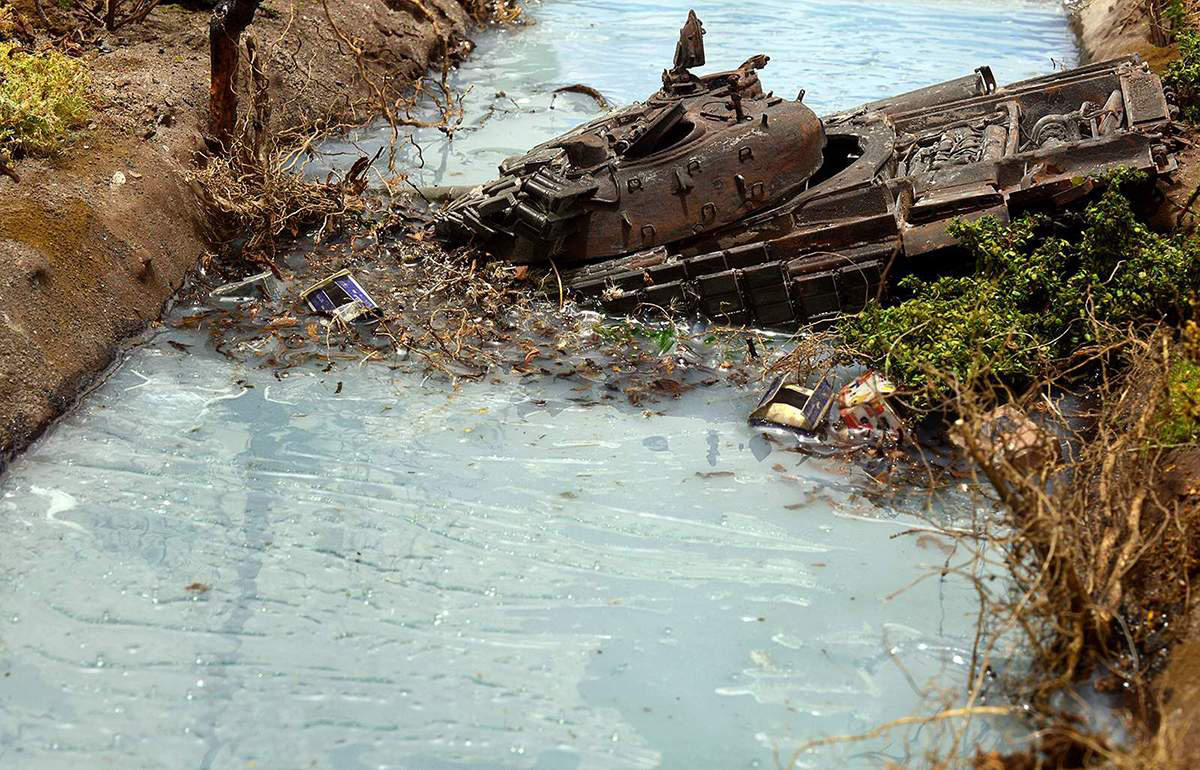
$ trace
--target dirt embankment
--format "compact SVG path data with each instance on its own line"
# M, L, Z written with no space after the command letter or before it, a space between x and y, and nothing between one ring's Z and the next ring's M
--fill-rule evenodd
M163 4L143 21L98 38L83 56L92 70L93 121L59 158L23 161L15 167L21 182L0 178L0 361L0 467L45 428L112 359L124 338L159 316L165 302L206 251L206 218L181 176L203 143L208 94L208 10L187 5ZM444 53L443 38L460 51L471 19L458 0L363 0L327 4L305 0L267 0L248 30L267 57L276 123L318 119L329 115L367 117L357 106L370 91L363 78L364 69L375 83L397 87L421 76ZM13 5L29 19L36 18L32 0L18 0ZM347 41L363 52L356 58Z
M1076 9L1074 19L1085 63L1103 61L1135 53L1157 70L1161 70L1173 55L1173 48L1153 45L1148 34L1149 24L1144 3L1139 0L1083 0Z
M1137 54L1161 75L1178 52L1174 45L1158 46L1151 42L1151 23L1143 0L1084 0L1075 9L1074 22L1080 45L1083 63L1096 62ZM1172 183L1164 188L1168 203L1156 216L1156 224L1166 228L1179 224L1194 226L1199 225L1195 214L1188 211L1192 192L1200 185L1200 147L1190 145L1180 150L1177 155L1180 166Z

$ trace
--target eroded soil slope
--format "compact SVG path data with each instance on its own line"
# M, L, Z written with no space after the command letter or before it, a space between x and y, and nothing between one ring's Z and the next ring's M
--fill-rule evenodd
M157 318L165 301L206 251L206 218L181 176L202 146L208 95L208 10L175 4L157 6L146 20L107 34L90 29L77 49L93 70L93 121L60 157L18 163L19 182L0 176L0 372L0 466L38 434L114 356L125 336ZM247 32L267 55L275 121L292 125L329 116L360 121L370 116L366 100L379 89L400 89L449 52L462 53L470 17L457 0L361 0L325 4L306 0L268 0ZM18 0L14 6L29 19L37 18L32 0Z

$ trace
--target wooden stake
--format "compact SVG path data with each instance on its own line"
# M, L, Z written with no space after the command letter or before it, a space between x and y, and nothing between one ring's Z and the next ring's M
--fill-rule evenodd
M236 121L238 99L235 86L240 59L240 37L244 29L250 24L261 0L220 0L214 10L209 26L211 74L210 87L209 133L215 151L223 155L229 151Z

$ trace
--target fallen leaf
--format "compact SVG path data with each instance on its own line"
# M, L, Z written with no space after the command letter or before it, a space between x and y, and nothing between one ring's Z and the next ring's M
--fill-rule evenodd
M269 331L298 325L298 320L294 317L285 315L272 318L264 327L264 331Z
M677 380L666 378L661 378L653 381L652 385L654 389L662 393L677 397L686 392L688 388Z

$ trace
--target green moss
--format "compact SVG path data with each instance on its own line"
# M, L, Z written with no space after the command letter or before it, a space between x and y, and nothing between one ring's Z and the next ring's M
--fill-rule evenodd
M1162 444L1170 446L1192 443L1200 440L1200 364L1190 358L1182 358L1175 363L1171 370L1168 386L1168 395L1157 416L1157 434Z
M83 124L90 112L85 93L91 79L85 65L75 59L54 51L31 53L13 50L18 47L16 43L0 43L0 152L9 156L50 154L60 149L70 136L71 131Z
M912 297L890 308L874 303L841 325L842 340L894 380L916 389L926 385L927 392L914 401L916 407L926 407L948 392L943 383L946 375L965 381L983 375L1000 381L1017 382L1035 377L1049 361L1069 355L1081 345L1094 341L1095 327L1090 318L1115 326L1161 318L1186 306L1189 292L1200 286L1200 244L1195 239L1158 235L1137 219L1121 187L1134 181L1129 175L1113 179L1101 197L1077 216L1053 221L1044 216L1028 216L1007 226L991 218L954 225L952 232L976 259L974 275L924 281L910 277L900 283Z

